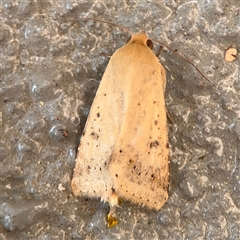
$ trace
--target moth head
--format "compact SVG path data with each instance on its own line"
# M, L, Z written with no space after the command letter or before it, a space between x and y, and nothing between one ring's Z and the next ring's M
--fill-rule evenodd
M152 50L153 48L153 44L152 40L149 39L145 33L146 32L143 32L139 34L134 34L130 37L127 39L126 44L131 43L137 42L148 47Z

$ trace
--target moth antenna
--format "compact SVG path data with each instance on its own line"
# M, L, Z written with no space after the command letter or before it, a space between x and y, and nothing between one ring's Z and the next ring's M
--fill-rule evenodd
M100 22L114 26L130 34L131 35L133 35L133 33L126 28L114 23L109 22L104 20L92 18L87 17L85 18L80 18L80 20L91 20L95 21Z
M205 76L191 61L177 52L175 51L171 48L166 45L160 41L151 38L151 40L165 47L169 50L173 52L173 53L177 55L183 59L196 69L201 76L211 84L211 85L216 86L216 85Z
M165 47L169 50L183 59L187 62L193 67L194 67L201 76L211 84L211 85L216 86L216 85L205 76L191 61L177 52L160 41L151 38L151 40ZM83 17L85 18L80 18L80 20L91 20L107 24L111 25L123 30L124 31L132 35L133 33L126 28L114 23L109 22L104 20L87 17Z

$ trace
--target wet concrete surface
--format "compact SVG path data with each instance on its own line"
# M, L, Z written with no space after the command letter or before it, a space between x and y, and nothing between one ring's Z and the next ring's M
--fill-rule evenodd
M240 23L240 5L238 0L156 1L3 1L1 3L1 115L1 210L0 214L1 224L0 235L2 239L170 239L240 239L240 89L239 56L232 62L225 61L224 57L226 49L233 47L240 51L239 41ZM171 164L170 199L159 212L140 207L125 201L118 210L119 225L107 230L105 219L109 207L97 199L77 198L73 196L70 186L78 144L90 107L103 73L109 60L105 55L110 55L125 43L128 34L112 26L92 21L81 21L80 17L89 17L100 18L126 27L133 32L146 31L150 38L158 39L191 60L216 86L212 86L187 62L168 51L162 51L160 60L167 69L167 81L166 101L169 112L174 122L169 124L169 138L171 150ZM155 53L159 47L155 42Z

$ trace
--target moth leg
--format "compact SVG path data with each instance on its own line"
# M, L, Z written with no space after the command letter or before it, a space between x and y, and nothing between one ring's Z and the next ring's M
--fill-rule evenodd
M106 54L106 53L101 52L100 55L102 55L110 59L111 57L111 56Z
M159 57L163 48L164 47L160 46L158 51L156 55L157 59Z
M172 125L174 122L167 108L166 107L166 112L167 118Z

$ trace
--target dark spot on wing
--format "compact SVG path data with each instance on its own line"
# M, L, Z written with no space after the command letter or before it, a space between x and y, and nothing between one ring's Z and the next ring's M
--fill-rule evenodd
M150 148L157 148L159 144L159 142L157 140L150 143Z
M128 164L132 164L133 162L133 160L131 159L129 159Z
M99 138L98 134L97 134L94 132L93 132L90 134L93 139L97 140Z

